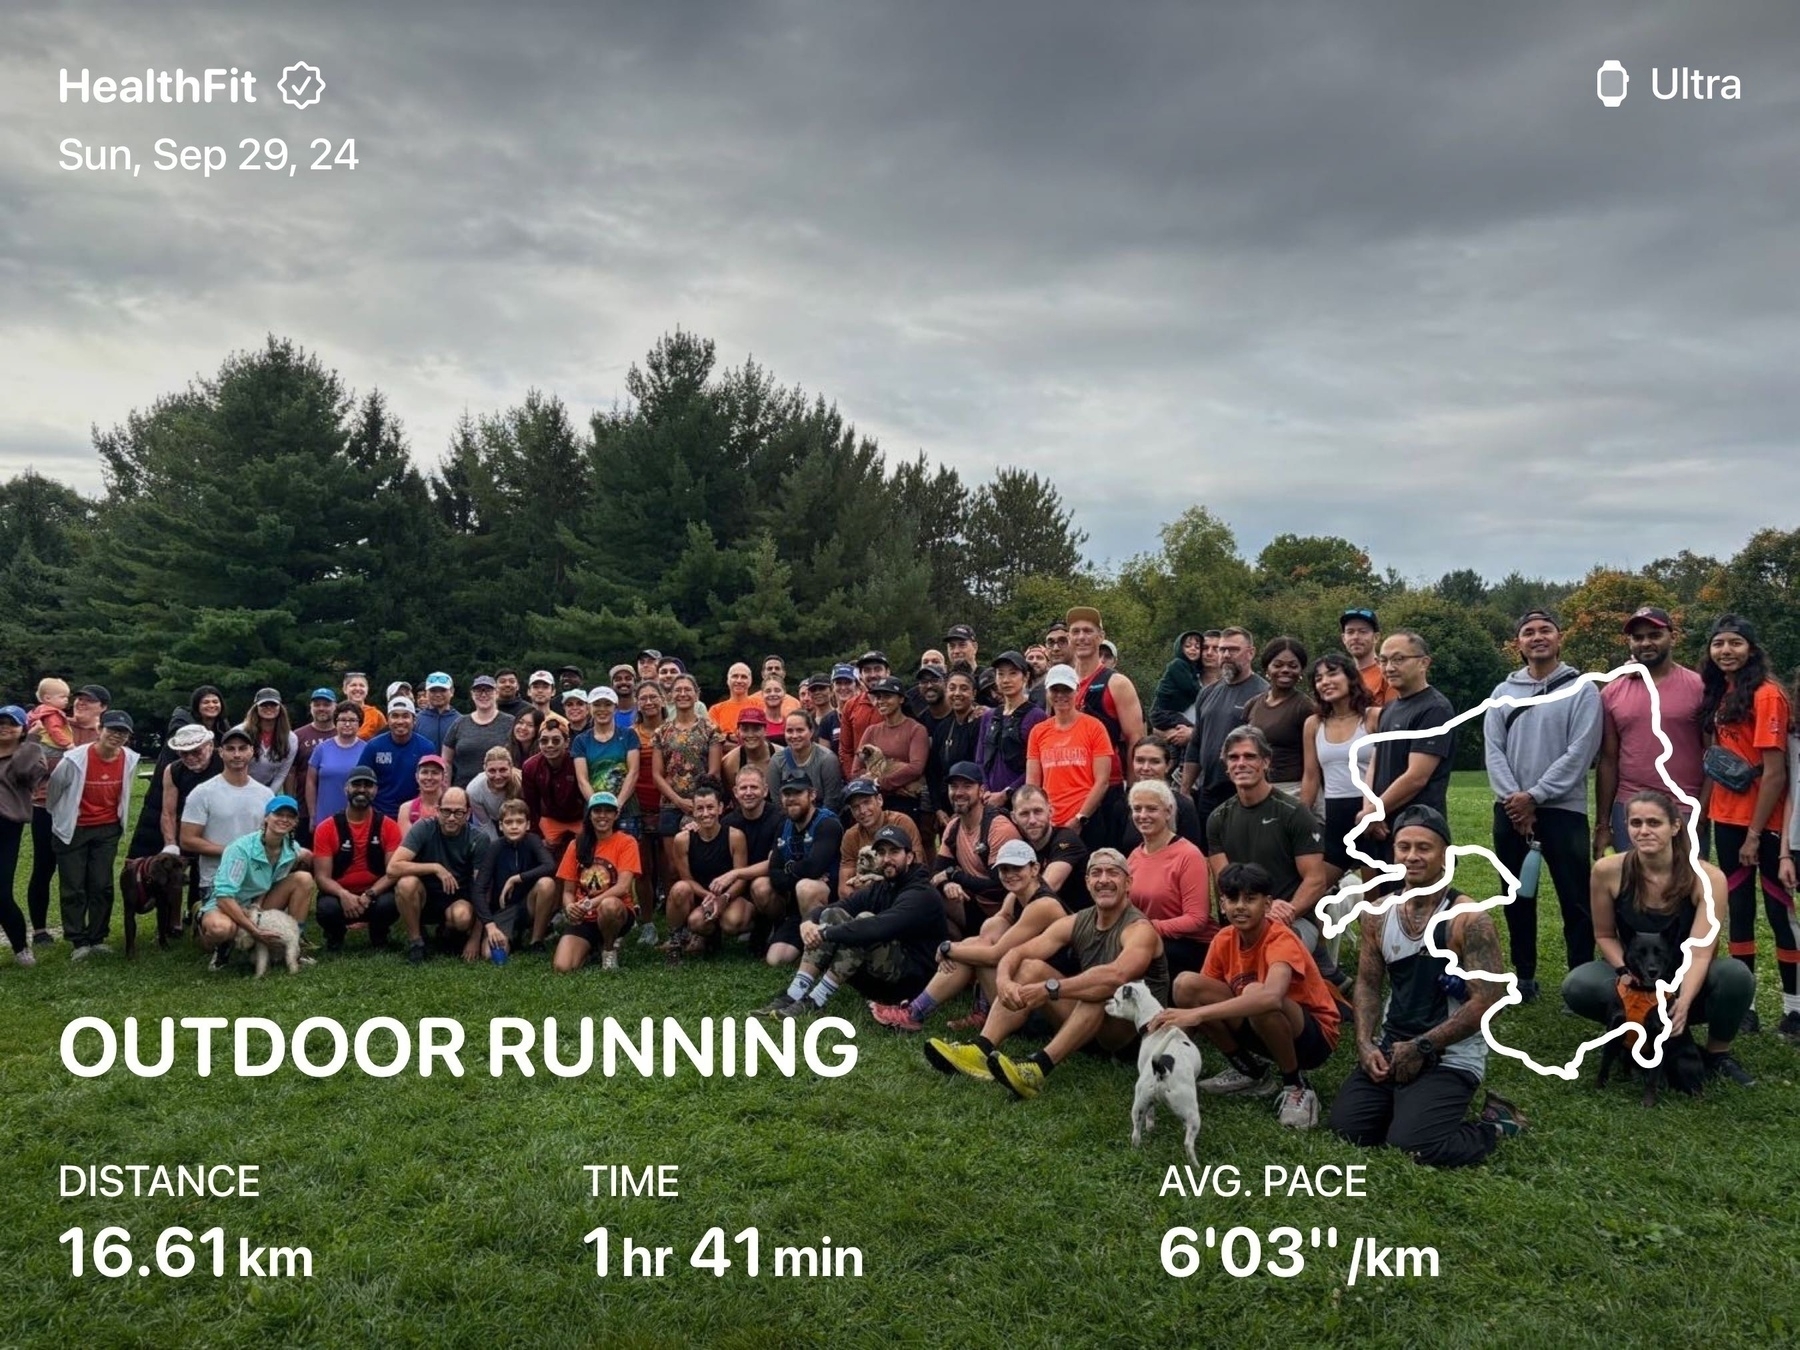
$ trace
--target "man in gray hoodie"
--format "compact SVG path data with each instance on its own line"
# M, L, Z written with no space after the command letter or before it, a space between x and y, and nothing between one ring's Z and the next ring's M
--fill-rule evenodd
M1495 853L1512 872L1519 874L1533 839L1537 841L1559 898L1569 970L1593 960L1594 935L1589 898L1590 861L1587 775L1603 736L1603 711L1598 689L1588 682L1559 700L1525 707L1491 706L1484 718L1485 764L1496 799L1493 829ZM1547 610L1533 609L1520 618L1516 642L1527 664L1496 687L1492 696L1523 699L1574 686L1581 673L1561 659L1562 633L1557 619ZM1524 1000L1537 998L1537 899L1521 894L1506 910L1512 962Z

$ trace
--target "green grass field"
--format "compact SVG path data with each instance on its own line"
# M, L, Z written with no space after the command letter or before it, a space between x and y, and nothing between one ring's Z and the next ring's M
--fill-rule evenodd
M488 1016L741 1016L785 982L741 953L677 970L629 943L622 972L555 979L542 958L517 958L505 968L364 954L354 937L350 953L291 977L210 976L193 947L72 965L59 947L34 971L0 963L0 1263L0 1343L38 1345L709 1345L1447 1345L1791 1344L1800 1324L1799 1053L1770 1034L1742 1038L1739 1056L1761 1083L1641 1109L1634 1087L1540 1079L1507 1059L1490 1061L1490 1084L1522 1105L1534 1126L1483 1169L1449 1174L1276 1126L1267 1101L1206 1101L1200 1161L1236 1166L1251 1193L1231 1199L1158 1196L1167 1167L1180 1160L1179 1131L1166 1117L1140 1153L1128 1145L1134 1068L1084 1059L1060 1069L1039 1101L1015 1103L1002 1088L940 1077L923 1062L918 1041L877 1028L847 991L833 1007L858 1025L859 1064L843 1078L489 1078L482 1050ZM72 1078L57 1057L62 1028L72 1017L267 1016L287 1027L322 1012L349 1026L376 1015L459 1017L469 1030L468 1077L196 1077L191 1052L164 1078ZM137 1262L170 1224L312 1251L312 1279L71 1275L66 1228L129 1227ZM1213 1251L1186 1280L1165 1275L1158 1257L1164 1231L1176 1226L1337 1228L1336 1251L1310 1251L1298 1277L1228 1276ZM264 1199L57 1199L61 1163L259 1163ZM1366 1199L1264 1198L1262 1168L1366 1163ZM582 1235L601 1224L624 1237L675 1249L664 1279L598 1278ZM591 1199L582 1164L680 1164L680 1199ZM1438 1251L1439 1278L1344 1281L1351 1244L1357 1237ZM762 1231L763 1277L689 1269L686 1256L711 1226ZM1503 1016L1517 1044L1560 1062L1585 1033L1551 998ZM773 1278L772 1247L819 1243L862 1250L863 1279ZM1452 797L1459 842L1485 842L1489 799L1479 776L1462 774ZM1546 877L1543 977L1551 990L1560 972L1560 935ZM1758 1004L1765 1026L1778 1017L1774 962L1762 961ZM1352 1060L1344 1046L1316 1082L1327 1104ZM1487 895L1492 878L1463 875L1462 888Z

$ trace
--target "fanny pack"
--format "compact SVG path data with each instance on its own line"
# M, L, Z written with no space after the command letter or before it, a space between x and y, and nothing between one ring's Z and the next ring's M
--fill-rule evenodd
M1705 751L1702 765L1704 776L1731 791L1741 793L1746 791L1761 777L1763 770L1760 764L1753 764L1737 754L1716 744Z

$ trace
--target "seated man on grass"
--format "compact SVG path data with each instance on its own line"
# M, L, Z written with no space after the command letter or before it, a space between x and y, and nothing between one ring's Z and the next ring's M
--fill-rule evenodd
M724 824L720 784L703 777L691 793L693 828L681 831L672 840L677 879L668 890L667 911L671 932L666 945L671 957L698 956L717 946L721 938L750 931L756 913L748 897L750 881L743 878L749 867L747 838L742 830ZM716 883L732 874L722 887Z
M833 812L816 804L813 782L806 774L788 774L781 782L781 800L785 819L773 851L765 862L743 870L750 880L750 897L757 916L771 927L765 959L768 965L785 965L800 959L803 945L801 926L834 900L842 826Z
M280 935L257 928L252 915L256 909L284 910L303 927L316 892L313 876L302 864L310 861L310 853L298 847L294 837L299 819L299 804L292 796L278 795L269 800L260 830L231 841L221 853L211 889L206 893L199 922L202 949L212 952L210 970L226 970L233 943L239 931L246 931L256 940L274 948L281 945Z
M411 826L387 863L387 875L394 880L395 904L409 936L407 960L416 966L426 959L425 925L437 926L441 945L450 951L457 935L465 937L464 947L478 950L484 934L478 923L474 897L486 895L493 843L484 832L470 828L470 808L466 790L454 787L444 792L437 815Z
M924 1048L929 1063L943 1073L959 1072L981 1080L1000 1080L1019 1098L1033 1098L1042 1091L1046 1076L1071 1053L1090 1043L1111 1053L1130 1045L1138 1033L1134 1024L1106 1015L1105 1004L1122 985L1141 978L1165 1006L1170 998L1168 969L1161 938L1143 914L1128 903L1129 863L1116 849L1100 848L1087 861L1087 886L1093 906L1054 922L1038 937L1005 953L996 974L997 999L974 1043L952 1043L933 1037ZM1015 1062L996 1048L1008 1037L1023 1029L1033 1012L1041 1012L1056 1029L1050 1043L1024 1061ZM1065 976L1054 961L1067 948L1076 973Z
M877 833L873 844L884 879L821 911L814 919L800 924L799 935L806 953L789 988L758 1010L759 1015L777 1018L806 1017L820 1011L838 987L847 982L874 1000L907 1000L920 991L934 972L937 949L948 933L943 901L914 854L911 838L897 826L885 826Z
M1227 1057L1227 1069L1197 1084L1201 1091L1267 1096L1278 1089L1265 1061L1274 1061L1283 1091L1277 1118L1286 1127L1305 1129L1318 1124L1319 1100L1304 1074L1325 1064L1337 1045L1340 1016L1336 996L1298 936L1284 922L1270 917L1274 885L1266 869L1253 863L1228 865L1217 878L1228 928L1213 940L1200 971L1180 974L1174 984L1175 1007L1157 1014L1148 1029L1172 1026L1199 1030Z
M1001 959L1008 951L1039 936L1054 923L1076 912L1043 883L1041 867L1033 846L1018 838L1001 845L992 864L1006 894L998 912L983 925L982 935L939 944L937 971L923 992L908 1003L869 1003L871 1015L883 1025L902 1032L922 1031L924 1018L934 1009L973 985L977 988L975 1011L946 1025L952 1031L980 1030L995 999L995 975ZM1061 973L1076 973L1064 953L1061 960L1070 967Z
M1464 1117L1484 1074L1488 1047L1480 1028L1482 1017L1504 992L1502 982L1449 975L1450 959L1431 955L1426 939L1453 953L1457 967L1470 972L1504 971L1496 927L1487 912L1465 913L1443 922L1442 914L1466 898L1449 885L1445 864L1452 837L1447 820L1436 808L1415 803L1401 810L1392 823L1393 858L1404 870L1408 899L1383 914L1362 916L1360 957L1355 989L1356 1039L1359 1063L1338 1093L1330 1113L1330 1127L1353 1145L1395 1147L1422 1164L1447 1168L1483 1162L1502 1138L1517 1135L1528 1123L1514 1105L1489 1092L1475 1121Z

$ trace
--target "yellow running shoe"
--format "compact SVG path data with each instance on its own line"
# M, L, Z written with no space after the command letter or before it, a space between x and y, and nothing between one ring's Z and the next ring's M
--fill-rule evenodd
M951 1042L938 1038L929 1039L924 1048L925 1057L932 1067L945 1074L960 1073L984 1081L992 1081L993 1077L986 1058L977 1045Z
M988 1060L991 1075L1000 1079L1018 1098L1030 1100L1041 1094L1045 1084L1045 1076L1041 1068L1032 1061L1014 1062L997 1050Z

